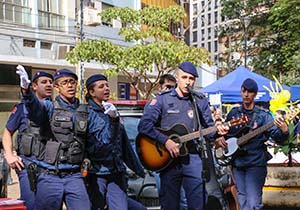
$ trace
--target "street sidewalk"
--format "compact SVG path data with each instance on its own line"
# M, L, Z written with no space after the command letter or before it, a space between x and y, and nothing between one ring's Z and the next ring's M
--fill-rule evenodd
M18 199L20 197L20 193L19 186L18 177L15 171L16 170L11 170L12 184L8 185L8 196L6 197L11 198Z

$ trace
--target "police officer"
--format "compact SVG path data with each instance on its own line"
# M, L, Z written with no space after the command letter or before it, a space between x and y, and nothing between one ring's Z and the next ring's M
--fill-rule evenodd
M125 164L131 169L139 175L143 177L144 175L143 169L137 160L137 158L130 144L124 128L120 123L117 111L113 104L106 102L109 99L110 91L106 77L101 74L96 74L88 78L86 82L86 87L88 91L86 97L89 107L89 129L87 145L87 153L93 167L90 169L89 176L88 188L93 205L93 209L103 209L106 204L110 210L128 210L128 203L126 191L127 187L127 180L125 176L126 169ZM146 208L141 206L136 206L137 203L131 200L130 202L130 206L134 208L138 207L142 209Z
M20 199L25 201L25 205L28 210L34 210L35 190L31 190L30 183L26 169L34 159L38 158L40 154L40 148L43 147L41 140L43 138L43 134L35 123L29 120L27 116L27 111L24 103L20 103L15 106L9 118L3 133L3 145L5 157L10 167L16 170L19 180L20 192ZM40 101L49 100L52 94L53 86L53 76L45 71L39 71L33 76L32 81L32 88L36 96ZM17 155L13 151L12 135L18 130L18 134L16 142L16 147Z
M284 142L289 136L288 127L280 115L274 121L275 125L264 132L254 137L246 144L240 148L244 152L240 152L234 160L232 166L233 175L238 192L238 200L240 205L243 210L259 210L263 208L262 197L262 190L267 173L267 161L271 158L267 151L267 146L264 144L270 137L277 142ZM248 126L252 131L273 121L272 116L267 112L257 107L254 100L258 91L258 85L253 79L249 78L244 80L241 87L241 94L243 102L241 107L234 108L228 113L226 121L243 114L249 116ZM230 127L229 133L234 134L238 132L238 128L234 127ZM227 142L220 138L218 144L226 148Z
M37 164L39 174L37 182L37 187L35 207L36 210L60 210L64 201L68 210L85 210L90 209L90 204L88 196L80 170L81 165L84 157L84 147L86 139L88 114L87 107L79 104L79 100L75 97L76 93L78 76L70 70L66 69L57 70L54 75L55 87L59 94L56 98L54 102L48 101L44 103L40 103L28 87L30 82L27 74L23 67L19 65L17 73L20 75L20 84L24 102L27 106L30 118L36 122L41 128L50 130L52 135L47 141L44 151L42 160L33 161Z
M176 85L176 80L174 76L170 74L164 74L160 77L159 82L159 92L163 91L168 90L175 87Z
M172 157L177 159L169 166L160 173L161 182L160 201L163 210L179 210L180 188L182 184L186 193L188 209L200 210L203 206L204 198L202 176L202 162L196 147L195 143L189 144L189 154L185 156L179 156L179 149L178 144L154 127L159 124L161 129L168 129L172 126L179 123L184 124L188 130L190 132L196 129L196 117L194 114L193 105L191 101L191 94L188 87L193 87L195 80L198 75L196 68L191 62L182 62L176 72L177 87L168 91L163 92L150 102L145 108L144 114L139 124L138 129L139 133L146 135L164 145ZM209 127L214 125L211 115L207 100L204 98L196 97L201 123L201 127ZM217 126L220 133L225 132L221 126Z

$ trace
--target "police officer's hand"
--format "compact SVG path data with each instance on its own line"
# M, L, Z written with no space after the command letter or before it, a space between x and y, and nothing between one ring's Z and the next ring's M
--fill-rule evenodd
M283 133L288 132L288 127L286 123L285 122L283 117L278 115L278 117L277 115L274 121L274 124L278 127L280 128Z
M217 129L219 135L223 135L227 134L229 130L229 126L225 125L224 124L222 121L216 121L215 125Z
M8 164L12 169L16 169L20 171L22 170L23 167L24 169L24 163L23 163L21 158L15 154L4 153L6 154L4 155L6 160Z
M19 65L16 67L17 69L16 73L20 76L20 87L24 89L28 89L30 82L29 77L28 79L28 75L26 71L22 65Z
M217 138L215 142L216 144L216 148L223 147L221 148L226 148L227 147L227 143L224 137L225 136L220 136L222 137Z
M179 154L179 144L170 139L168 139L165 144L165 146L170 154L172 158L174 158L178 156L179 156L180 152Z
M118 117L118 112L116 108L113 104L108 102L102 101L102 104L105 110L104 114L108 114L110 117L114 118Z

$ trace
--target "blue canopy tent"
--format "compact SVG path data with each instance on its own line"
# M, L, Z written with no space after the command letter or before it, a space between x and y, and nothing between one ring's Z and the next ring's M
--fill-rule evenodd
M290 88L291 96L291 100L294 101L300 100L300 85L292 85Z
M245 79L250 78L256 81L258 85L258 92L255 101L258 102L266 102L271 100L269 93L263 86L270 88L270 81L275 89L275 82L270 80L263 76L250 71L243 66L240 66L235 70L208 86L199 90L201 92L207 95L211 99L215 95L221 94L221 103L231 103L242 102L242 99L240 93L242 83ZM283 86L283 89L289 90L290 88L287 86Z

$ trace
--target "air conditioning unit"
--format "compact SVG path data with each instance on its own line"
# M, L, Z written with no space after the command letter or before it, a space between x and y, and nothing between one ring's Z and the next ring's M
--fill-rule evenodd
M101 21L100 17L97 15L100 11L94 8L88 7L87 7L83 9L84 19L84 25L91 26L95 26L100 25Z

